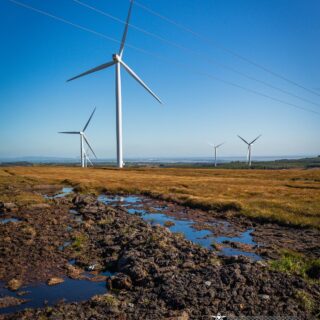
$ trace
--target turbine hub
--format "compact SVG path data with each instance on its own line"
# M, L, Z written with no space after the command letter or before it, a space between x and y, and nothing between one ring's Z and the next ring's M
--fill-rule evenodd
M113 61L118 63L118 61L119 63L121 59L119 55L117 54L113 54L112 59L113 57Z

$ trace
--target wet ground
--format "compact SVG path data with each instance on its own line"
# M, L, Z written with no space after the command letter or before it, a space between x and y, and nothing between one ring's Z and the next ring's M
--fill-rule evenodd
M96 282L88 279L81 280L73 279L66 277L63 282L57 285L49 286L45 283L22 287L18 293L14 293L5 287L3 283L0 289L0 297L14 297L26 301L19 305L3 308L0 309L0 314L11 313L26 309L27 308L40 308L46 306L51 306L62 301L66 302L85 301L97 294L102 294L106 293L105 280ZM104 273L105 276L112 275L109 273Z
M98 200L111 206L125 208L129 214L136 214L140 216L146 221L154 225L158 224L167 227L171 232L180 233L188 240L203 247L210 249L215 249L219 248L219 255L232 256L242 255L247 256L255 260L261 260L262 258L253 252L254 248L258 248L258 244L253 239L251 234L255 230L250 228L242 232L238 232L236 228L231 224L221 219L211 219L207 222L199 229L199 222L195 219L190 218L191 214L183 215L185 208L181 207L175 206L174 211L162 203L152 199L140 196L114 196L100 195ZM226 244L235 242L246 247L249 251L232 248ZM231 234L239 234L236 236L227 236Z
M265 269L265 260L276 256L280 246L291 246L313 256L319 256L319 232L310 229L298 230L269 223L259 223L234 215L221 216L221 214L192 209L163 201L140 196L124 196L102 195L98 197L74 196L72 188L66 187L61 190L52 189L49 193L40 187L34 192L40 192L48 203L0 213L1 240L0 249L2 264L0 271L0 314L11 314L27 308L39 308L53 305L60 301L71 302L84 302L79 305L59 304L58 311L65 315L74 307L81 313L88 315L103 302L93 296L119 292L124 292L124 297L117 296L117 308L111 308L111 314L117 309L131 314L132 310L128 310L128 301L135 300L140 306L136 316L134 313L127 319L137 319L148 318L141 305L134 299L154 299L159 302L159 307L153 306L155 319L162 318L163 314L171 315L180 314L181 306L177 308L177 302L172 303L177 298L173 290L168 297L168 292L156 295L162 284L156 279L165 277L168 289L178 285L173 279L187 277L186 285L194 276L194 286L200 288L204 282L207 292L213 282L221 265L230 273L229 277L237 279L238 268L250 269L252 274L245 275L251 289L257 292L247 311L240 306L234 307L232 314L258 314L254 303L271 300L271 294L275 294L273 302L276 309L280 312L278 303L281 299L287 301L290 312L300 314L304 312L292 298L287 300L291 293L284 288L293 286L292 281L280 275L269 274ZM205 302L206 311L198 311L191 306L191 318L198 319L196 315L205 312L228 309L227 305L212 305ZM303 289L310 295L316 295L317 290L299 282L297 290ZM57 276L63 282L49 287L45 282ZM23 315L8 317L8 319L25 319L34 314L26 311ZM192 292L197 303L204 303L203 297L197 292ZM11 280L17 280L20 284L17 289L9 288ZM227 290L224 284L220 284L213 290ZM270 281L279 281L270 286ZM171 280L167 279L166 275L172 276ZM66 319L74 319L71 315ZM244 280L240 277L239 284ZM178 296L182 293L177 289ZM217 260L220 255L222 261ZM278 302L278 295L282 297ZM302 244L299 238L304 239ZM144 287L147 291L142 293Z

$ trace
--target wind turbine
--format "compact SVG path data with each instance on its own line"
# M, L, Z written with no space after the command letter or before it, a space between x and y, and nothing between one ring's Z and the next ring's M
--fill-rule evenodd
M84 146L84 142L85 142L92 152L95 157L96 158L97 158L85 134L85 130L86 130L96 110L96 108L95 107L89 118L82 131L68 131L60 132L58 133L65 134L78 134L80 137L80 151L81 167L86 167L86 161L85 157L87 157L87 154L85 153Z
M248 142L240 136L238 134L238 136L241 140L247 144L248 148L247 159L249 167L251 167L251 148L253 143L261 137L261 135L260 135L257 137L252 141L250 143Z
M214 148L214 153L215 159L214 166L217 167L217 149L225 143L222 143L218 145L210 144L210 143L208 144Z
M112 61L103 64L98 66L68 80L66 81L71 81L86 75L108 68L115 65L116 91L116 123L117 145L117 164L119 168L122 168L124 164L123 161L122 133L122 113L121 74L121 66L143 87L160 103L162 103L159 97L152 92L151 90L139 77L122 59L123 54L131 15L134 0L131 0L125 27L120 47L119 52L112 55Z

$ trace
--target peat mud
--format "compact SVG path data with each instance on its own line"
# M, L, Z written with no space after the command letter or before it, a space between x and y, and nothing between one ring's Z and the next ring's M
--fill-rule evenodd
M157 199L153 199L143 196L125 196L101 195L99 200L111 206L124 208L130 213L139 215L154 224L166 225L174 232L182 232L190 240L208 248L211 246L220 251L222 255L246 255L256 260L263 258L279 258L279 253L281 249L287 249L299 252L313 258L320 258L320 234L319 230L308 228L287 226L269 222L250 219L233 211L222 212L200 210ZM204 231L195 235L194 230Z
M145 221L139 212L127 212L133 207L106 205L93 196L84 195L69 196L48 199L44 207L19 207L13 214L22 221L0 224L0 252L1 256L0 279L15 292L15 296L8 292L3 304L8 307L16 302L21 307L29 297L23 292L28 285L40 283L48 289L58 288L70 280L98 283L101 291L91 292L91 297L81 297L86 301L70 302L60 302L53 306L22 310L17 312L1 315L0 319L178 319L210 319L219 313L225 316L258 315L292 316L298 319L314 319L319 312L320 288L318 282L307 281L301 277L289 275L271 270L265 262L242 256L219 256L219 251L209 249L186 239L182 234L171 232L168 228L173 228L172 223L167 227ZM246 221L245 225L237 224L240 232L256 233L258 229L255 225ZM61 278L65 281L50 287L44 284L53 278ZM234 230L230 230L228 236L238 240L239 234ZM178 211L173 204L162 203L162 206L172 207L172 212ZM198 221L201 230L201 224L215 222L208 220ZM140 201L140 210L146 210L144 201ZM159 211L159 207L154 207L154 215ZM67 287L65 295L72 289ZM48 294L44 290L41 295ZM197 211L200 216L203 212Z

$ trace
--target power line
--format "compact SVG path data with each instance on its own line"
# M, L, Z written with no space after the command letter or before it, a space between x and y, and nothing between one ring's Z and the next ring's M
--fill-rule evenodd
M154 33L148 31L130 23L129 22L129 26L134 29L149 36L153 37L172 46L187 52L195 54L201 56L205 57L208 62L219 66L234 73L244 77L248 79L262 84L268 87L278 91L292 97L296 98L300 100L314 105L320 108L320 104L305 98L269 83L247 74L234 68L227 65L219 62L215 59L210 56L201 53L177 43L166 39ZM125 25L126 21L120 19L114 16L109 13L87 4L79 0L71 0L74 2L84 7L96 12L109 18Z
M111 37L78 24L72 22L63 18L57 16L47 12L28 5L16 0L7 0L17 5L33 11L49 17L56 20L72 26L81 30L84 31L88 32L95 35L106 39L116 43L121 44L121 41L118 40ZM137 51L139 51L143 53L147 52L143 49L139 48L129 44L125 45Z
M315 95L320 96L320 94L300 84L295 81L288 78L283 75L272 70L232 50L216 42L211 39L206 37L195 31L155 11L149 8L137 1L135 1L135 4L144 10L175 26L180 29L193 35L199 39L216 47L223 51L224 51L235 57L248 63L272 75L281 79L306 91Z
M245 91L261 96L280 103L287 105L306 111L314 113L320 115L320 112L297 105L271 96L260 92L229 81L215 76L210 74L209 73L190 69L195 73L209 77L213 79L229 85L235 87L239 88ZM33 7L20 2L16 0L7 0L17 5L49 17L82 30L117 43L122 43L120 41L88 28L59 17L42 10ZM126 46L133 49L137 51L151 56L163 61L167 64L173 64L183 69L190 68L190 65L182 64L171 59L169 60L160 56L129 44L126 44Z
M306 108L296 104L285 101L281 99L277 98L271 96L255 90L243 86L230 81L226 80L223 79L213 75L206 72L200 71L193 69L191 69L189 65L178 63L174 61L170 60L166 60L167 65L168 63L173 64L180 67L184 69L189 68L193 73L197 73L197 74L206 76L215 80L229 85L235 87L239 88L243 90L251 93L257 95L267 98L276 102L284 104L292 107L319 115L320 115L320 112L316 111L312 109ZM159 56L158 59L160 59Z

